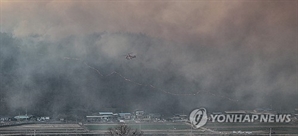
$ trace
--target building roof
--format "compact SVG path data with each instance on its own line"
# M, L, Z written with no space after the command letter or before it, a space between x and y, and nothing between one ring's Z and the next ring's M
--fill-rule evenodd
M31 115L20 115L16 116L13 118L18 119L27 119L33 116Z
M113 117L110 115L100 115L98 116L85 116L88 118L98 118L109 117Z
M99 112L100 115L113 115L113 112Z

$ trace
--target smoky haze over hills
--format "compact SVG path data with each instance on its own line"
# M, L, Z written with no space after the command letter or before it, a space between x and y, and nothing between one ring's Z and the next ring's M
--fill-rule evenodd
M101 111L108 108L114 108L120 111L128 112L138 109L170 115L176 113L187 113L194 108L203 107L215 111L244 109L267 108L271 107L275 110L292 110L298 106L298 75L297 68L298 64L297 27L297 1L255 2L247 1L161 1L157 2L141 1L58 1L53 0L38 2L1 2L0 61L0 115L18 114L27 112L38 115L57 115L67 113L84 113ZM124 59L127 53L136 54L136 58L129 60Z

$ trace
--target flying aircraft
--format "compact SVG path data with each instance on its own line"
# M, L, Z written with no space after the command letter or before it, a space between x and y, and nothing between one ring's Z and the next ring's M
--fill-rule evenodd
M133 53L127 53L129 54L125 55L127 57L124 57L128 60L132 60L130 59L136 58L136 55L133 55Z

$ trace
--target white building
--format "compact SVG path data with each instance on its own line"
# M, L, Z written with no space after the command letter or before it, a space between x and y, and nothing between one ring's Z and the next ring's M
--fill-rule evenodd
M114 120L117 116L117 114L115 114L112 112L100 112L96 115L86 116L87 120L92 122L93 121L99 121L104 122Z

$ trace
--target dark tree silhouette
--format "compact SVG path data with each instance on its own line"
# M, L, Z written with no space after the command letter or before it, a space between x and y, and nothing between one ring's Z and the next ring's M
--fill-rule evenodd
M109 136L142 136L143 134L143 132L138 130L139 129L133 129L125 124L121 124L113 128L109 128L107 133L105 133Z

